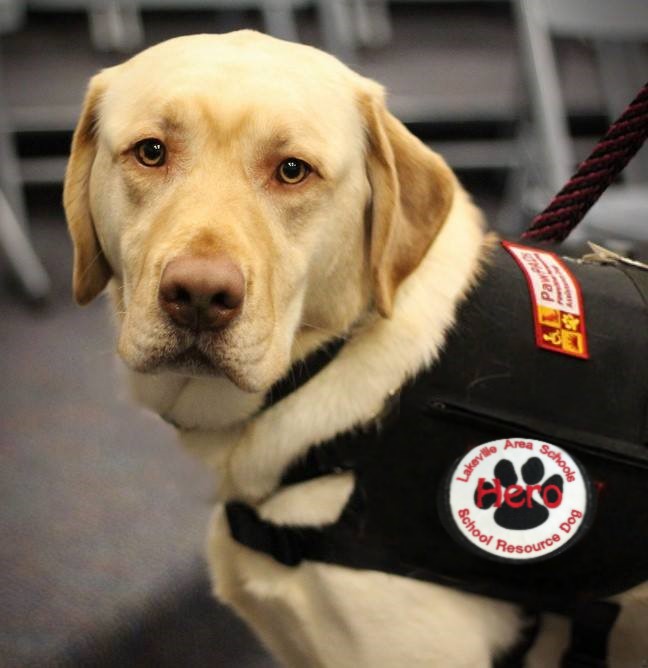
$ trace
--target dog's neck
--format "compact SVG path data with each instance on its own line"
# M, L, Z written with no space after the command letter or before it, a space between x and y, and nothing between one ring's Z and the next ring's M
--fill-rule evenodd
M337 356L305 385L265 410L259 412L265 395L244 392L225 379L178 377L172 380L132 374L135 396L144 397L147 406L178 426L182 442L217 471L220 482L219 494L223 499L236 498L256 502L272 493L286 468L312 445L370 420L380 413L386 397L435 359L455 318L456 307L476 279L485 245L490 243L479 212L463 191L459 190L448 218L433 245L419 267L399 288L391 319L372 316L356 328ZM298 352L302 357L324 339L315 335Z

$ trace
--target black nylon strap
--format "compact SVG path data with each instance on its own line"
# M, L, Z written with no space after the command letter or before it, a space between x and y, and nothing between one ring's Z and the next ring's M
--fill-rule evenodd
M268 554L278 561L288 566L297 566L302 560L302 552L299 537L291 532L287 532L280 527L275 526L261 520L255 510L251 507L239 502L229 502L225 507L231 535L238 542L254 550Z
M337 355L347 339L341 338L335 338L325 344L309 355L303 360L293 365L286 375L274 384L267 393L261 411L268 409L301 387L331 362Z
M321 546L322 537L320 529L293 527L284 527L272 524L260 518L255 509L241 502L228 502L225 507L226 514L231 534L236 541L254 550L267 554L286 566L297 566L308 556L308 552L317 553Z
M571 644L564 656L561 663L561 668L607 668L607 648L609 635L620 612L620 606L614 603L603 601L597 601L582 605L575 612L572 619L572 629Z

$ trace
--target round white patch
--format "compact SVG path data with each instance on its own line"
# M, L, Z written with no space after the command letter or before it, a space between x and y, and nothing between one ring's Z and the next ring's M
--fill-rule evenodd
M517 437L489 442L472 449L451 469L442 492L441 515L445 525L462 543L493 559L526 562L554 556L575 543L589 527L593 512L592 484L584 470L563 448L538 440Z

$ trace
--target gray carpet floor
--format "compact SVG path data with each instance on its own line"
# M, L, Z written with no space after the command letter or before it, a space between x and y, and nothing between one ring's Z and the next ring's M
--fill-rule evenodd
M128 637L148 637L148 657L163 639L168 644L176 631L161 611L183 606L194 594L198 580L206 598L209 591L201 550L211 505L212 485L205 471L177 447L171 428L135 407L127 399L119 379L119 365L113 353L113 334L105 302L82 309L73 304L69 292L70 249L62 216L32 211L32 228L36 246L54 282L52 298L43 310L31 311L7 288L0 292L0 379L0 535L0 666L65 664L86 666L89 657L111 656L113 644L135 650ZM210 666L263 666L262 652L236 619L208 598L201 608L215 624L211 643L193 643L212 652ZM109 662L103 665L181 665L141 659L131 663ZM51 208L58 211L58 201L51 201ZM177 644L184 642L178 630Z

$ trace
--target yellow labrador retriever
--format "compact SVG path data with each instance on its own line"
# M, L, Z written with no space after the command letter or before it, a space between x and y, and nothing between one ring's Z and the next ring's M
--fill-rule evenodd
M127 365L136 398L177 427L183 443L216 470L220 502L245 501L264 519L280 525L321 526L336 521L353 490L353 474L342 471L279 489L281 475L313 445L376 418L387 396L437 356L455 319L457 305L480 275L480 263L494 244L478 211L442 158L425 147L386 109L383 89L320 51L248 31L179 38L156 46L92 78L75 135L65 185L65 208L74 245L74 295L84 305L108 286L118 319L118 353ZM518 606L401 576L310 561L289 567L232 539L222 507L215 510L207 544L216 595L235 608L282 663L296 667L486 666L516 643L526 624ZM336 335L348 339L334 361L282 401L261 411L266 391L296 363ZM610 650L614 665L639 667L648 654L638 637L640 597L621 616ZM567 639L567 626L557 617L547 616L526 663L533 666L556 666Z

